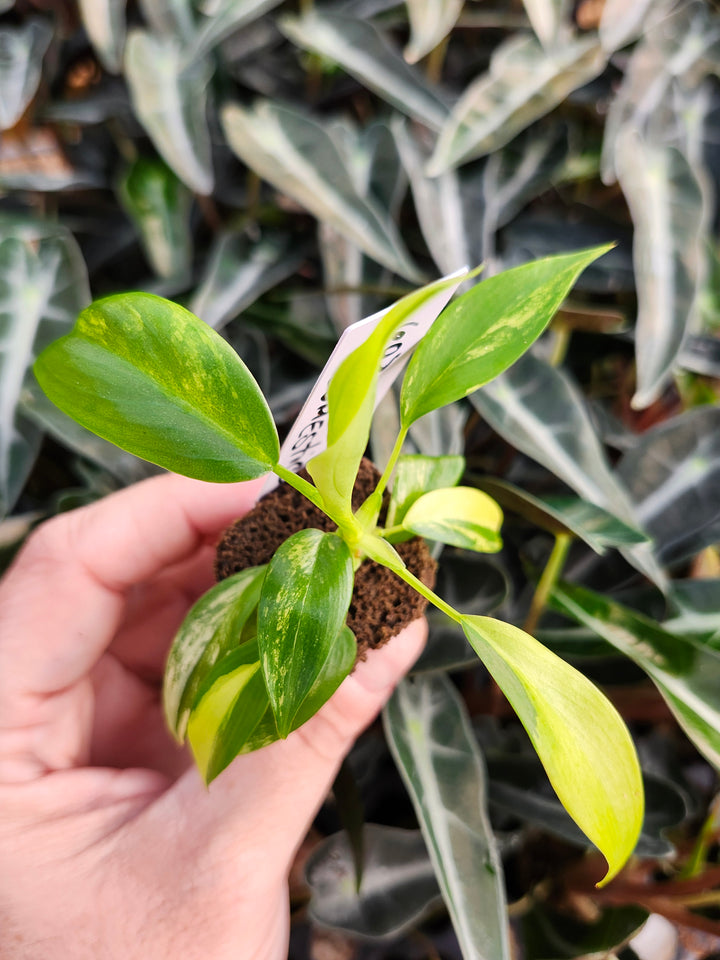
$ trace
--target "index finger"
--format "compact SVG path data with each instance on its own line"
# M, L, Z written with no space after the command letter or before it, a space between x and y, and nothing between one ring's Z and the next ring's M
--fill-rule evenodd
M86 675L111 641L123 616L126 591L172 564L191 556L205 540L252 507L263 481L240 484L212 484L167 474L137 484L93 504L50 520L33 534L0 584L0 729L5 721L21 722L17 712L21 702L65 690Z

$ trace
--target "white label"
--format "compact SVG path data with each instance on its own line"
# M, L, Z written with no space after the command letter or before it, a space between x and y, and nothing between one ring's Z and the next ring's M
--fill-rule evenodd
M298 472L314 457L326 449L328 420L327 392L333 376L346 357L366 341L391 306L348 327L341 336L281 447L279 463L293 472ZM469 269L465 267L441 280L457 278L457 282L439 290L408 316L387 346L382 360L375 402L376 407L390 388L402 369L409 353L427 333L467 274ZM279 481L274 477L268 480L266 491L273 488Z

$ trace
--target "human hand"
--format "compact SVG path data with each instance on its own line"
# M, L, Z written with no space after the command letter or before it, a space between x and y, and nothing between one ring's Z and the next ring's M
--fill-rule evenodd
M206 789L184 750L177 749L164 726L160 698L162 671L169 644L189 605L210 586L213 545L223 527L252 506L260 485L214 485L167 475L143 482L93 505L49 521L32 535L0 586L0 959L11 960L226 960L280 960L287 955L288 917L287 875L295 852L353 740L374 716L420 652L426 631L418 620L384 648L372 652L313 719L285 740L238 759Z

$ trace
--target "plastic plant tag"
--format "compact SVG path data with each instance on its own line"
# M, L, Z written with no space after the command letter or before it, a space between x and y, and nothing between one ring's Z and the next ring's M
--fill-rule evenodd
M326 449L328 418L327 393L331 379L347 356L364 343L393 305L351 325L342 334L283 444L280 451L279 463L293 472L299 472L309 461ZM405 321L388 345L382 361L375 402L376 407L403 369L403 361L429 330L469 272L469 267L464 267L436 282L457 278L457 283L442 287L418 307ZM277 485L277 477L269 477L264 492Z

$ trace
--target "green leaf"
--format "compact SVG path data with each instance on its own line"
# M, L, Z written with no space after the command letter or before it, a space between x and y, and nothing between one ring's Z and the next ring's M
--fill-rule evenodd
M213 245L200 283L190 303L191 311L214 329L220 329L229 321L241 313L262 295L295 273L305 257L305 251L290 234L267 230L258 242L252 242L244 232L229 232L221 234Z
M190 44L197 31L194 15L192 0L139 0L139 4L143 17L148 24L157 34L173 34L185 44Z
M385 731L392 753L410 794L463 955L481 960L509 960L510 956L502 865L486 810L486 778L484 764L463 703L449 679L441 674L433 677L401 682L384 711Z
M569 254L537 260L482 281L454 301L443 313L419 345L410 363L403 383L400 402L403 426L408 426L425 413L469 395L513 364L545 329L583 269L612 247L602 246Z
M511 625L485 617L463 617L462 624L468 638L520 718L559 798L570 815L586 835L602 852L608 863L608 872L601 883L606 884L619 872L635 848L643 821L643 794L640 770L632 741L622 720L610 703L590 681L523 631Z
M529 202L548 190L559 171L561 163L569 157L569 130L566 124L545 122L531 127L515 138L503 149L492 153L487 159L481 176L482 218L482 258L488 265L490 274L496 272L496 235L501 228L510 222Z
M0 131L12 128L18 122L37 90L41 78L43 58L50 44L54 31L48 21L40 19L33 19L18 27L0 26L0 47L2 54L0 61Z
M407 251L391 218L374 200L359 193L342 152L336 144L332 126L324 126L302 113L269 101L259 101L250 111L232 103L222 111L223 128L231 148L257 174L294 199L324 223L328 223L351 240L370 257L416 283L422 277Z
M630 526L638 525L633 503L622 481L611 469L580 390L568 374L527 353L509 370L470 398L472 404L489 424L513 446L540 463L574 489L582 497L606 509ZM665 578L647 543L621 550L627 560L660 586L664 586Z
M184 740L188 718L197 698L199 689L216 663L241 643L244 627L257 609L266 566L246 569L216 584L200 598L187 614L174 640L168 656L164 674L163 697L165 717L170 730L180 743Z
M344 623L330 647L326 659L308 693L302 702L292 722L291 730L297 729L314 716L329 699L352 669L357 658L357 642L352 630Z
M352 559L348 547L337 535L324 533L316 529L303 529L283 543L271 560L262 589L258 613L258 637L263 673L280 736L286 737L301 706L313 688L347 615L353 587Z
M125 8L127 0L79 0L79 10L87 34L104 68L109 72L115 74L120 73L121 69L126 30Z
M338 635L330 646L325 662L322 666L309 692L301 704L291 724L291 732L297 729L313 717L330 698L354 666L357 655L357 643L354 635L348 626L344 624ZM267 708L262 718L246 741L239 749L239 753L245 753L259 749L280 739L268 696L266 703Z
M517 817L554 835L585 847L588 841L563 808L553 791L542 767L536 757L504 752L487 754L488 793L491 809ZM686 794L671 781L643 772L643 784L645 799L645 813L642 831L634 853L636 857L656 858L674 856L676 849L664 832L686 820L689 812Z
M231 482L259 477L271 470L279 454L278 438L268 406L249 371L227 343L184 308L151 294L133 293L113 296L97 301L81 313L73 332L49 345L34 365L39 383L53 402L84 426L129 451L163 467L201 480Z
M404 51L405 59L410 63L416 63L437 47L452 30L463 8L463 0L435 0L431 4L425 0L405 0L410 24L410 39Z
M585 36L560 44L551 51L544 49L537 39L527 34L515 34L494 50L489 71L471 84L455 106L441 133L427 173L434 176L477 157L493 152L506 144L538 118L550 112L572 92L600 74L606 66L607 58L595 37Z
M551 596L552 606L592 630L639 665L652 679L682 728L698 749L716 769L720 769L720 651L705 646L694 639L666 631L654 621L585 588L563 584L555 587Z
M680 414L634 438L633 445L618 464L618 475L626 484L637 505L637 517L656 544L657 554L662 563L674 564L693 556L705 547L717 543L720 537L720 410L717 406L704 406Z
M72 451L95 464L118 480L122 486L137 482L158 472L157 468L147 462L130 454L86 429L54 405L43 392L36 380L32 377L23 388L18 409L22 416L53 437Z
M486 553L498 552L503 546L499 532L503 519L502 511L496 502L482 491L465 486L434 490L422 496L413 503L402 521L402 526L411 533L454 546Z
M551 533L570 533L583 540L600 555L609 547L619 547L648 541L649 537L638 529L624 522L608 511L584 499L572 497L559 497L543 498L537 497L508 482L489 477L481 477L476 480L476 485L494 498L505 508L512 510Z
M456 277L441 279L412 292L393 305L365 341L344 360L332 378L328 392L328 428L326 449L308 462L307 468L320 492L327 507L338 517L349 516L351 509L351 497L360 462L367 446L375 402L376 389L382 361L389 342L401 326L410 320L415 311L432 302L434 297L447 302L446 291L458 282Z
M603 47L608 53L612 53L624 46L642 34L647 22L648 16L654 7L660 7L664 5L664 0L636 0L630 5L623 0L606 0L603 9L599 27L599 35Z
M690 162L679 150L650 142L628 126L619 135L616 142L615 157L618 179L630 209L634 225L633 254L638 300L636 340L637 386L632 402L633 408L642 409L657 400L669 383L686 333L695 325L705 252L703 240L704 202L702 187Z
M396 115L392 121L392 130L403 165L409 178L416 212L423 237L431 254L441 273L450 273L470 263L478 263L483 259L479 226L483 223L484 211L478 174L475 170L463 178L454 170L446 171L435 177L428 177L426 170L429 153L425 142L419 131Z
M189 58L198 59L209 53L220 43L232 33L249 24L277 6L282 0L218 0L214 3L208 0L200 7L205 16L197 25L195 38L189 50ZM148 0L149 3L157 0Z
M409 508L424 494L437 489L452 487L458 483L465 469L465 458L461 456L425 456L417 454L401 456L398 460L394 476L392 492L387 514L387 527L402 523Z
M569 23L572 4L565 0L522 0L533 29L542 45L550 51L561 42L569 40Z
M226 655L216 666L207 679L207 687L202 692L188 719L187 729L188 739L198 768L206 784L210 783L238 754L267 710L268 698L258 657L257 645L253 641Z
M0 224L0 515L4 515L13 505L22 488L38 452L41 432L23 415L22 400L32 381L31 365L45 345L69 329L76 314L89 300L87 273L80 250L69 232L58 226L47 227L34 223Z
M190 216L192 196L187 188L161 160L141 158L132 163L123 176L119 185L120 200L126 212L130 216L139 232L143 248L150 264L157 275L164 278L187 276L190 270L192 255L192 238L190 228Z
M567 911L556 912L537 901L523 916L518 926L525 950L525 960L575 960L579 958L610 958L617 954L638 955L622 949L633 935L641 929L648 916L647 910L633 904L594 910L591 922L585 917L581 919ZM655 944L665 941L652 939L653 949Z
M414 926L440 898L437 881L420 832L366 823L364 831L363 881L360 891L356 890L353 851L345 831L332 835L317 846L308 859L306 867L306 878L312 894L309 909L311 915L318 923L372 938L395 936Z
M336 62L365 86L398 109L434 130L440 130L447 116L448 109L435 88L430 87L424 80L421 73L408 65L390 45L371 20L312 10L300 18L286 17L280 21L280 27L284 34L296 44Z
M172 36L157 36L138 28L129 33L125 54L125 72L135 113L160 154L183 182L193 191L205 195L213 190L213 177L210 137L206 115L207 91L211 70L208 61L198 59L188 62L181 44Z

